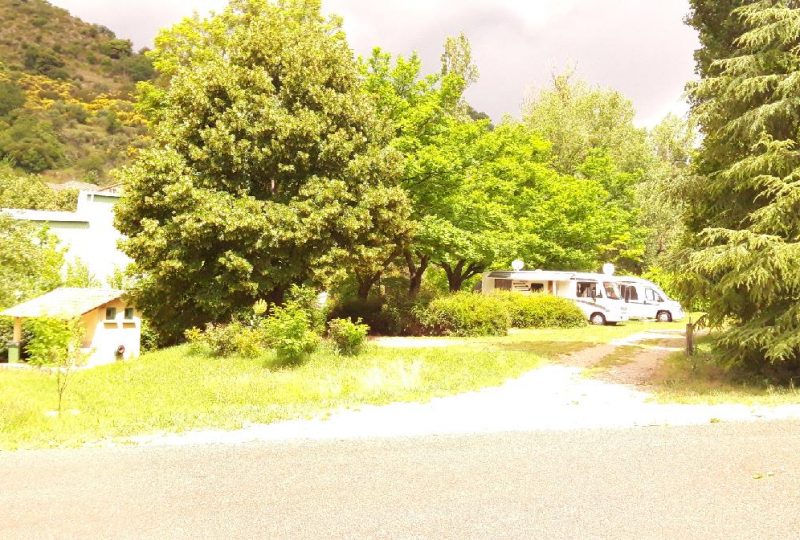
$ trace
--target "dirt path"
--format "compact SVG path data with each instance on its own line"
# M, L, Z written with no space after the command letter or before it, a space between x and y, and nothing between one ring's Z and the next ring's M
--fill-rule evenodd
M655 402L647 387L647 382L663 360L675 350L680 350L681 333L645 332L607 345L600 345L564 356L558 361L526 373L499 386L431 400L426 403L398 403L382 406L365 406L358 409L339 410L312 420L296 420L264 425L252 425L237 431L207 430L178 434L158 434L133 438L132 442L143 444L174 445L286 440L316 440L409 437L434 435L589 429L666 425L692 425L731 421L743 422L800 418L800 404L770 407L739 404L704 405L666 404Z
M611 343L615 350L611 352L616 356L615 361L609 362L605 366L602 357L594 364L601 364L597 374L601 380L621 384L631 385L641 388L650 387L664 360L669 356L684 349L686 339L681 331L669 331L667 332L645 332Z

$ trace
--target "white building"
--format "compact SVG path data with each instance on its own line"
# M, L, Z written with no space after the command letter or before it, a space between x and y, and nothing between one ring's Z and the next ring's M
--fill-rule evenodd
M82 351L86 355L88 367L111 363L115 361L138 357L140 353L141 319L140 314L124 297L124 291L110 289L58 288L48 293L3 311L0 316L14 318L13 340L9 347L9 362L19 361L22 336L22 324L24 319L45 317L69 320L78 319L83 330L82 341Z
M59 239L62 246L66 248L67 261L73 263L78 259L88 266L90 273L105 285L116 269L123 269L132 261L118 249L117 244L122 236L113 224L114 214L113 209L120 197L119 193L107 189L97 191L80 191L78 197L77 210L73 212L11 209L2 210L16 219L48 225L50 231Z

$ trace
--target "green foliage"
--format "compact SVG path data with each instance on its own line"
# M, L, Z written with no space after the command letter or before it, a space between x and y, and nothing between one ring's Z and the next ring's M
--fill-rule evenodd
M324 333L327 316L327 310L319 305L317 291L312 287L293 284L289 289L286 296L288 304L294 304L304 311L307 315L313 331L319 334Z
M28 321L32 336L28 342L26 348L30 356L29 360L30 364L52 367L56 382L56 388L58 399L57 411L62 412L63 398L71 378L72 370L85 362L86 354L81 351L84 329L79 319L65 320L46 318L37 318Z
M347 356L356 356L363 350L369 330L369 325L363 324L360 319L355 322L348 319L333 319L328 324L328 335L334 343L338 353Z
M528 295L512 292L507 293L498 293L508 310L512 327L519 328L571 328L587 326L586 316L571 300L547 294L532 294Z
M505 335L510 327L510 317L504 301L498 297L467 292L461 292L443 297L434 299L421 314L420 318L427 331L435 335L466 336L484 336Z
M111 169L129 160L128 148L141 146L145 130L143 119L133 114L132 92L136 81L151 79L154 73L150 61L143 55L130 53L130 41L117 39L109 29L99 30L44 0L0 0L0 18L3 22L0 43L0 134L13 127L20 115L32 117L40 124L50 125L49 137L42 137L41 131L28 123L21 124L13 138L5 141L6 150L0 150L0 156L10 156L18 167L27 171L42 172L56 181L80 179L84 170L77 164L89 156L102 154L103 162L99 170L92 169L98 183L105 182ZM114 111L123 125L109 137L109 133L97 128L95 117ZM9 144L15 139L20 139L19 144ZM32 134L29 140L22 141L28 134ZM58 141L58 145L53 144L52 137Z
M16 171L7 164L0 163L0 199L3 208L46 210L54 210L75 211L77 204L77 190L52 190L40 176L23 174Z
M65 287L90 288L101 287L102 283L91 273L87 264L82 259L77 259L67 264L66 275L64 282Z
M394 185L400 165L400 154L385 148L386 126L362 91L357 69L337 20L324 20L317 3L295 1L275 3L258 0L236 0L222 13L205 20L187 19L160 35L150 56L161 76L157 84L141 83L140 106L150 122L154 144L120 175L126 183L125 195L117 208L117 226L127 237L122 248L135 260L136 300L165 334L177 338L185 328L225 320L260 297L279 302L290 284L306 282L326 286L353 271L369 282L401 251L411 231L406 194Z
M124 57L128 57L132 55L132 44L130 40L122 39L110 39L100 45L99 52L113 59L119 59Z
M6 308L35 296L49 291L59 286L61 282L60 272L64 263L63 252L57 247L58 241L54 236L39 227L26 222L17 221L4 214L0 213L0 289L0 308Z
M62 79L67 78L67 72L63 69L65 62L54 50L42 48L35 45L30 45L25 49L24 56L24 65L29 71L55 79Z
M140 349L142 353L152 352L158 349L160 345L160 339L157 333L153 328L147 317L142 317L140 331L141 338L140 343Z
M800 33L800 8L793 2L762 0L753 3L693 1L690 21L698 30L704 47L697 55L700 82L691 88L692 105L704 137L692 170L695 174L681 186L681 195L686 205L685 265L691 274L681 284L687 295L707 301L709 322L721 329L714 345L723 365L780 378L796 377L800 370L800 215L800 108L796 97L800 88L800 53L797 48L797 37Z
M524 121L537 133L552 143L552 162L558 171L565 174L575 174L590 155L597 150L609 154L622 172L631 173L645 169L653 159L646 141L646 131L634 126L635 111L632 102L617 91L588 86L584 81L575 81L570 71L554 76L552 87L540 91L525 104L523 113Z
M82 336L79 330L80 326L79 321L68 321L57 319L43 318L31 319L30 324L32 337L27 344L26 348L30 356L29 360L33 365L50 366L61 366L70 361L70 357L75 358L76 350L80 348Z
M31 114L20 114L13 120L9 126L0 133L0 157L10 161L15 165L29 172L41 172L55 167L62 163L64 156L63 146L59 140L52 124L42 120Z
M6 116L7 114L23 105L25 101L25 93L20 87L10 80L0 80L0 117Z
M268 343L275 351L279 361L289 363L297 363L301 361L317 349L320 341L319 335L313 330L310 318L306 310L297 303L290 303L285 306L275 308L271 314L263 323L263 329Z
M185 338L195 352L209 351L215 355L221 357L238 356L246 358L254 358L264 353L264 342L262 332L237 321L226 324L213 324L209 323L203 331L196 328L188 329L185 333Z
M125 58L122 64L122 70L127 73L136 82L151 80L155 75L155 70L150 59L143 54L137 54Z

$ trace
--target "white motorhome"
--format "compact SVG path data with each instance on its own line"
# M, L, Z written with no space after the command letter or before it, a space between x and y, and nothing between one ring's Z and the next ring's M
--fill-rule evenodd
M598 325L628 321L627 306L622 297L617 281L609 275L575 272L534 270L536 271L494 271L483 274L481 290L485 295L497 291L515 291L523 294L546 293L570 299L583 311L590 323Z
M638 277L617 276L616 280L619 284L622 295L628 306L628 313L631 319L655 319L660 322L668 322L684 318L684 312L680 303L670 298L659 286L652 282Z

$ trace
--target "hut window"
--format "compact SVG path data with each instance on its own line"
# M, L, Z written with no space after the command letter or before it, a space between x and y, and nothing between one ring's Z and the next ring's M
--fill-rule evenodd
M134 308L132 307L126 307L124 313L124 318L127 320L132 320L134 317Z
M107 307L106 310L106 320L112 320L116 319L116 317L117 311L115 307Z

